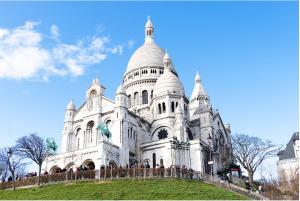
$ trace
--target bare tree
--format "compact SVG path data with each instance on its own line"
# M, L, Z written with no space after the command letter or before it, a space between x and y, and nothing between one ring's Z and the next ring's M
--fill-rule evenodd
M0 150L0 163L5 166L3 167L9 171L12 177L13 183L13 188L15 191L15 181L17 172L21 169L27 164L23 162L24 160L24 158L19 155L15 147L10 147L12 148L4 148Z
M0 162L0 177L5 170L5 165Z
M232 137L233 151L234 158L237 160L248 173L249 178L249 182L252 187L253 183L253 178L254 174L257 169L257 168L265 159L276 156L278 152L281 148L281 146L276 145L272 144L269 140L264 141L257 137L254 137L243 134L237 134Z
M30 159L37 164L39 168L38 171L38 186L40 186L40 184L41 168L43 163L47 157L53 154L53 152L48 148L46 143L44 139L36 134L31 134L27 136L24 136L18 139L17 142L16 148L17 148L19 154L25 157Z

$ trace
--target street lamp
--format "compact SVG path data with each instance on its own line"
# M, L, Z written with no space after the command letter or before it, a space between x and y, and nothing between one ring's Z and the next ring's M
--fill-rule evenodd
M213 167L212 154L211 147L209 146L210 157L210 161L208 163L211 167L211 181L213 177ZM207 138L209 145L211 145L212 147L212 138L210 134L209 135Z

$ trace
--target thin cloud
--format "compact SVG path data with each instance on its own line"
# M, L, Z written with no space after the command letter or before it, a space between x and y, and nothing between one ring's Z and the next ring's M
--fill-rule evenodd
M80 40L75 44L70 44L64 43L58 39L60 35L59 29L54 23L50 28L51 39L53 43L51 48L46 47L42 44L45 40L42 33L39 32L35 29L39 22L26 21L24 25L12 29L0 28L0 78L23 79L41 79L47 81L49 76L78 76L83 75L87 67L91 65L100 63L106 59L111 54L122 54L123 50L123 45L110 46L110 40L106 37L88 37L90 40Z
M128 48L130 49L135 43L135 41L133 40L129 40L127 43Z
M60 35L58 27L54 24L50 27L51 35L52 38L57 40L58 39Z

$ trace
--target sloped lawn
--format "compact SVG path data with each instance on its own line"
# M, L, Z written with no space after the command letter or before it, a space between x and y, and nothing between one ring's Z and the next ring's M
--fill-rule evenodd
M61 200L72 199L77 200L90 199L111 200L116 199L123 200L136 199L158 200L171 199L218 200L237 200L241 199L243 200L248 199L244 196L221 188L216 187L212 185L197 181L193 181L170 179L168 180L126 180L94 182L82 182L50 185L39 188L19 189L15 191L11 190L0 190L0 199L23 200L39 199L50 200Z

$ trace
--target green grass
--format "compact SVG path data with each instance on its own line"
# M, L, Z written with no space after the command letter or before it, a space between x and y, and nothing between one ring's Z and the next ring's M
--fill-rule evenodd
M49 185L38 188L18 189L16 191L10 190L0 190L0 199L26 200L37 199L53 200L72 199L76 200L91 199L95 200L98 199L110 199L108 200L117 199L146 199L150 200L169 199L192 199L196 200L203 199L210 200L208 199L218 200L216 199L225 200L245 200L247 198L239 194L198 181L192 181L171 179L169 180L122 180L114 181L92 182L82 182L61 184Z

